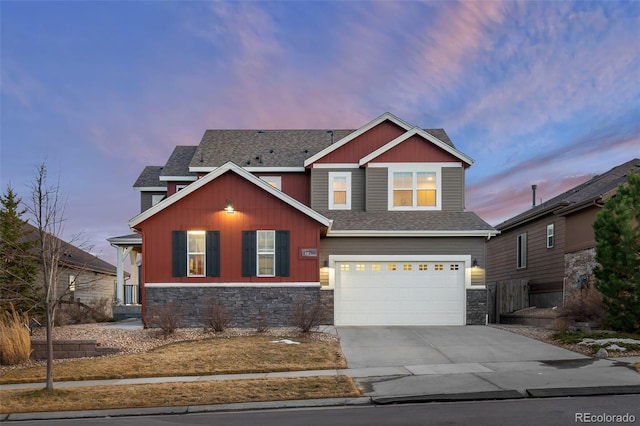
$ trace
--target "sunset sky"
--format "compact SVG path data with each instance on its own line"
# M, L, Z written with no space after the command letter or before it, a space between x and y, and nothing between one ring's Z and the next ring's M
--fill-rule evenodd
M52 181L58 180L67 200L65 236L81 233L95 254L113 263L116 254L105 238L131 233L126 222L139 212L139 194L131 187L145 165L163 165L176 144L197 146L205 129L313 129L358 128L387 111L415 126L445 129L459 150L476 160L467 173L467 207L493 225L531 207L531 184L538 184L537 197L543 201L640 154L640 2L533 1L317 2L91 1L0 1L0 91L1 193L9 184L27 201L36 164L46 161Z

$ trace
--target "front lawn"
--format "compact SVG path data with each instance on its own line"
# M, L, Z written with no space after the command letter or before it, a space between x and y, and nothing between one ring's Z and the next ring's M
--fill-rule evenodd
M264 401L274 401L341 397L339 398L359 397L360 393L350 377L344 376L322 376L318 377L304 377L219 381L166 383L154 384L98 386L57 389L51 392L41 389L0 391L0 409L2 413L16 413L93 410L133 408L206 405Z
M190 376L308 370L314 370L346 368L346 361L337 342L325 342L303 338L290 338L301 344L272 343L281 339L272 336L254 335L255 336L221 337L168 344L145 353L113 356L87 359L69 360L54 365L54 381L98 380L147 377ZM46 370L44 366L5 370L0 378L0 384L45 382Z

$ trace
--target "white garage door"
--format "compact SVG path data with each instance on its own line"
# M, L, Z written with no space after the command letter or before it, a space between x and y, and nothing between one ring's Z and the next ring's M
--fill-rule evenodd
M465 315L464 262L412 261L337 261L335 265L335 325L463 325Z

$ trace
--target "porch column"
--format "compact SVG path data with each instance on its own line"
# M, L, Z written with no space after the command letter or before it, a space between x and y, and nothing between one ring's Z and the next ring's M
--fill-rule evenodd
M138 274L137 255L137 251L134 249L129 252L130 264L130 284L133 286L138 284ZM137 291L132 291L132 300L129 302L132 304L137 304Z
M116 246L117 252L117 272L116 295L117 303L120 305L124 304L124 287L125 283L124 278L124 260L131 250L133 248L131 247Z

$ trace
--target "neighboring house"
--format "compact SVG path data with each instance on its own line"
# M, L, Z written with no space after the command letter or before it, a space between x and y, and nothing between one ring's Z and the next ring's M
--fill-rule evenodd
M387 112L357 130L207 130L198 146L177 146L164 167L146 167L134 187L141 192L141 213L128 223L137 234L109 239L119 250L121 260L132 252L131 265L141 263L143 318L146 325L155 309L167 305L175 307L191 326L200 326L208 301L214 298L230 312L235 326L253 326L256 316L263 316L270 325L290 325L293 306L301 299L324 302L330 311L327 322L339 325L444 325L485 324L487 311L484 269L486 240L497 232L474 213L465 210L465 172L474 160L457 150L443 129L422 129L410 125Z
M593 229L593 223L604 202L615 193L620 184L626 182L626 177L629 172L640 171L640 159L635 158L579 185L496 226L501 234L489 240L488 245L487 283L502 282L527 283L529 291L529 305L539 307L562 306L564 299L569 292L594 284L592 272L595 265L595 241Z
M61 239L62 254L59 265L58 284L55 292L61 300L80 302L87 305L100 304L106 308L105 314L110 316L116 281L117 268L113 265ZM24 229L31 233L26 237L33 240L38 238L37 228L30 224L26 224ZM42 273L39 268L34 284L38 285L43 282ZM106 299L108 303L102 304Z

